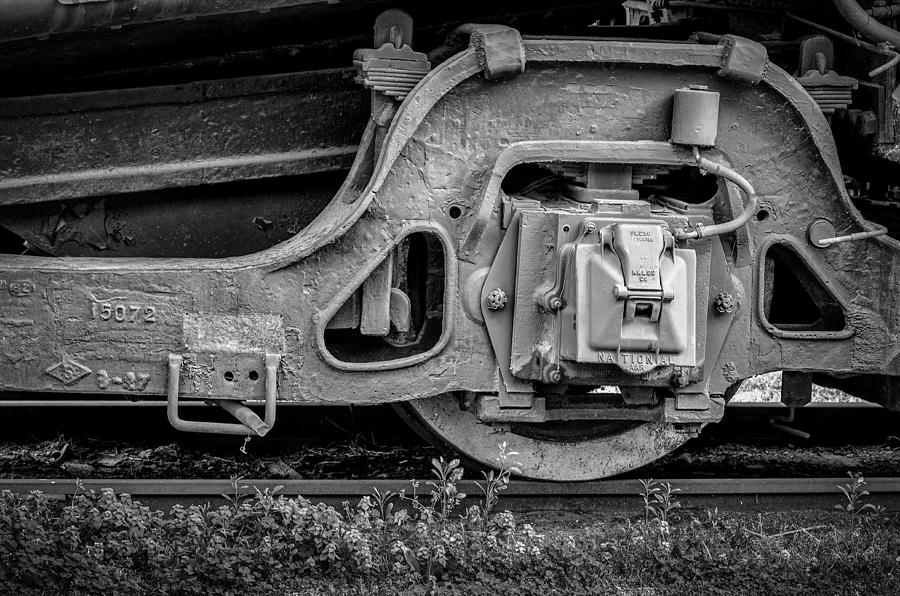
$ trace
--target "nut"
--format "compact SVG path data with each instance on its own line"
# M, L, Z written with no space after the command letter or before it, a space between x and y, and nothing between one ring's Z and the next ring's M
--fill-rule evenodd
M684 369L679 368L673 373L672 378L672 382L675 386L679 388L683 388L690 384L691 381L689 376Z
M486 300L488 309L496 311L504 308L508 302L508 298L505 292L500 288L494 288L487 294Z
M549 304L550 308L554 310L559 310L562 306L562 301L559 297L555 297L551 299L550 298Z
M724 314L734 312L736 305L735 300L731 294L727 292L721 292L715 297L713 305L715 310L718 314Z
M551 383L559 383L561 380L561 374L559 368L555 368L548 371L546 377L547 375L547 381Z

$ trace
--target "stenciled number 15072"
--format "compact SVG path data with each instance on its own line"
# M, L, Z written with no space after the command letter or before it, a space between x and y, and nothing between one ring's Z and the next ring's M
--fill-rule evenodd
M157 322L156 315L156 307L143 305L106 302L92 302L91 306L92 310L92 319L104 321L113 321L121 323L132 322L153 323Z

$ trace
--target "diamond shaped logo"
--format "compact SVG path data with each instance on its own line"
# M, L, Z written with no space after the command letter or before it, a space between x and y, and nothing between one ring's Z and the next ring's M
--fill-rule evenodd
M45 370L46 374L58 380L65 385L71 385L85 377L93 372L89 368L77 362L69 360L63 360Z

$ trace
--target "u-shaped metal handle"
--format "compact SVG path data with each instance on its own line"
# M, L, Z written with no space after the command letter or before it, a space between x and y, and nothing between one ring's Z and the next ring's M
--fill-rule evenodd
M265 354L266 379L264 419L260 419L251 409L235 400L216 400L217 404L241 421L237 423L226 423L183 420L179 415L179 400L180 374L184 358L177 354L168 354L167 406L167 414L169 422L176 430L220 434L247 435L253 434L264 437L274 425L276 416L277 382L277 372L280 362L281 354Z

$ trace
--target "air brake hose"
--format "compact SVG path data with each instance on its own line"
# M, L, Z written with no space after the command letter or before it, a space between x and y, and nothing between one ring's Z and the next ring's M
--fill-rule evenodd
M680 230L675 232L676 240L696 239L729 233L734 231L745 225L756 211L758 200L755 190L749 182L738 173L723 165L712 161L700 155L699 148L694 145L693 150L694 159L702 170L723 178L739 187L747 196L747 203L743 211L736 217L729 221L705 227L699 225L693 230Z

